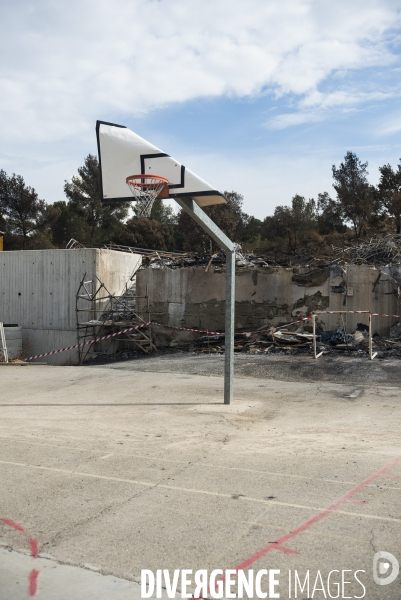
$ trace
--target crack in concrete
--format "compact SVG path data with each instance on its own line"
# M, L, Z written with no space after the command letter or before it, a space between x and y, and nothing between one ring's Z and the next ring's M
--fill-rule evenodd
M369 543L372 548L374 553L375 553L376 555L377 551L374 541L374 534L373 530L370 530L371 537L370 538Z
M156 488L162 484L166 484L171 479L182 474L191 466L198 464L198 462L193 463L191 462L177 469L167 477L163 477L153 485L139 490L128 498L119 502L117 505L115 501L112 502L97 513L89 516L75 523L67 529L65 528L59 531L48 540L40 544L40 548L54 548L62 537L66 531L73 533L78 527L85 526L92 523L111 511L112 509L117 510L129 504L133 500ZM72 536L66 536L62 539L70 538ZM77 564L75 563L64 563L67 564Z
M129 581L140 584L140 578L136 576L127 574L121 575L116 575L113 571L101 568L95 571L94 569L89 566L82 563L76 563L78 562L64 560L50 555L39 553L37 557L42 560L46 560L57 563L58 565L76 567L86 571L98 573L105 576L110 576L117 577L124 580ZM14 549L10 546L0 545L0 549L4 549L10 552L22 555L29 556L29 553L21 549Z

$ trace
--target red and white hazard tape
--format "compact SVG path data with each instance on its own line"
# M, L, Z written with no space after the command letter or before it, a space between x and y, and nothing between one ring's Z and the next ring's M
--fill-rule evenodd
M314 314L336 314L340 313L361 314L371 314L370 311L361 311L353 310L350 310L346 311L314 311Z
M401 318L401 315L389 314L375 313L371 313L372 316L391 317L389 318Z
M372 316L388 317L393 318L401 318L401 315L393 314L373 313L369 311L368 311L347 310L349 311L314 311L314 314L336 314L340 313L355 314L369 314Z
M212 331L207 329L203 330L201 329L180 327L167 325L159 323L152 321L151 324L173 329L177 330L181 330L190 331L201 333L206 333L209 335L224 335L225 331ZM294 324L302 322L308 320L312 318L312 316L307 316L291 323L276 327L273 329L279 329L290 326ZM256 331L246 332L241 332L242 334L246 334L259 333L263 330L260 329Z
M104 336L60 349L32 356L25 359L26 362L36 359L68 351L90 344L114 337L122 334L152 325L156 325L167 328L178 330L192 331L199 333L205 333L208 335L223 335L225 332L217 331L211 331L207 329L203 330L201 329L172 326L159 323L154 321L149 322L135 327L128 328L115 333ZM307 317L293 323L299 322L312 318L311 317ZM256 332L246 332L249 333L258 333ZM280 327L286 327L287 325L285 325ZM288 324L292 326L292 323Z
M117 336L125 333L143 328L148 326L151 322L122 330L118 332L83 342L84 343L77 344L60 349L37 355L26 358L25 361L29 361L35 359L67 351L90 344L97 342Z
M221 335L225 332L217 331L211 331L207 329L201 329L180 327L167 325L152 321L140 325L122 330L118 332L87 341L79 344L74 345L29 357L25 359L26 362L32 360L59 353L71 350L90 344L114 337L132 331L147 327L152 324L167 328L178 330L192 331L199 333L205 333L208 335ZM401 318L401 315L393 315L378 313L372 313L369 311L361 311L351 310L349 311L315 311L315 314L337 314L340 312L354 314L369 314L372 316L376 316L396 318ZM312 315L309 315L293 322L273 328L277 330L312 319ZM244 333L259 333L260 331L253 332L241 332Z
M151 324L173 329L190 331L202 333L206 333L210 335L222 335L226 332L222 331L212 331L207 329L203 330L201 329L180 327L167 325L159 323L152 321ZM303 318L302 318L293 322L280 326L273 328L275 329L279 329L290 326L294 324L302 322L308 320L312 318L312 316L308 316ZM246 332L240 332L243 334L261 333L262 329L256 331Z
M150 324L161 326L167 328L175 329L177 330L194 331L192 332L206 333L210 335L217 335L224 334L224 332L218 331L211 331L207 329L203 330L201 329L189 328L173 326L163 324L152 321Z

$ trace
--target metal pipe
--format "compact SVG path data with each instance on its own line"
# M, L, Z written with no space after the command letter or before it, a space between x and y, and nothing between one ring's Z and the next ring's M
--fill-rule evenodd
M235 252L226 252L226 293L225 316L225 366L224 389L224 404L231 404L233 397L234 363L234 341L235 319Z
M313 340L313 350L315 360L317 358L316 353L316 316L314 313L312 316Z
M214 240L225 252L235 252L236 244L229 239L224 233L196 203L192 198L175 198L176 202L180 205L182 209L190 215Z
M372 360L377 356L377 352L373 353L373 348L372 329L372 315L373 314L369 313L369 354L370 360Z
M224 404L231 404L233 397L234 354L234 328L235 296L235 254L237 245L228 238L224 233L196 203L192 198L174 198L182 209L192 217L196 223L206 231L210 236L226 253L226 303L225 326L225 360L224 383Z
M5 363L9 363L7 346L5 336L4 323L0 321L0 339L2 343L2 347L4 359Z
M314 359L315 359L319 358L322 354L324 352L319 352L321 353L317 354L317 350L316 331L316 314L312 314L312 318L313 336L313 349Z

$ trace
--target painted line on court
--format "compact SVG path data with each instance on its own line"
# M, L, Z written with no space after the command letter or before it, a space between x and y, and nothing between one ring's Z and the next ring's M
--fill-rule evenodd
M37 569L32 569L28 576L28 594L32 597L36 594L37 590L37 581L40 573ZM25 535L26 535L26 531L22 526L10 519L0 518L0 522L9 527ZM32 558L36 559L38 555L38 544L36 540L32 538L29 538L30 553Z
M96 479L137 485L149 488L158 488L188 493L224 498L233 499L232 493L223 493L184 487L176 486L155 482L147 482L138 480L121 478L83 472L73 471L51 467L47 467L0 460L0 464L2 464L57 473L78 477L84 477ZM401 519L361 513L336 510L336 508L324 509L307 505L282 502L274 500L268 500L247 496L239 496L238 500L249 502L259 503L267 505L273 505L285 507L318 512L322 511L324 515L327 511L353 517L371 519L389 522L401 523ZM350 493L338 502L338 506L346 502L347 497L357 492L353 491L359 489L360 486L364 487L368 484L363 481L364 485L360 484ZM313 519L318 519L323 518L319 515ZM401 460L401 457L395 461Z
M293 530L273 542L268 542L270 543L231 570L237 572L245 569L271 551L275 550L294 553L295 551L282 546L284 543L310 528L315 524L331 514L338 512L341 514L342 511L337 511L338 507L347 502L356 494L365 487L372 481L382 476L391 468L401 461L401 455L377 472L360 483L338 501L329 507L325 509L319 514L305 522ZM215 588L218 583L226 580L225 575L216 581ZM211 588L209 586L208 591L208 596ZM199 597L195 600L201 600Z
M401 437L401 434L397 432L378 432L366 430L343 429L336 428L313 426L298 426L293 428L294 431L298 431L316 433L346 433L352 435L366 435L380 437ZM284 429L283 424L277 423L278 425ZM286 428L287 432L290 428Z
M332 483L343 485L356 485L357 481L350 481L335 479L323 478L268 471L223 465L219 465L208 463L198 463L195 458L193 463L191 460L191 466L199 468L206 468L241 471L242 472L269 475L280 477ZM51 447L81 452L86 452L93 455L99 455L101 451L57 444L52 444L33 441L21 440L8 437L0 436L0 442L2 440L36 446ZM115 451L106 457L113 455L117 458L137 458L155 462L159 461L177 464L188 465L189 461L170 459L163 457L155 457L136 454L116 452L114 448L109 448ZM383 477L391 479L401 479L401 475L383 475ZM400 490L400 487L386 486L385 490ZM128 443L140 443L141 439L137 440L124 440ZM377 484L370 484L366 487L377 487ZM138 433L137 437L142 438ZM103 455L98 458L105 458ZM129 434L132 436L136 434Z
M298 527L285 535L281 537L274 542L269 544L245 560L235 568L235 571L241 570L246 568L263 556L270 552L301 533L307 530L315 524L333 513L338 512L341 514L344 511L338 511L338 508L343 504L347 502L355 495L373 481L379 478L401 461L401 455L393 460L381 469L361 482L339 500L316 516L302 524Z
M19 525L13 521L8 519L0 519L0 522L12 528L17 531L22 532L20 533L25 533L25 530Z
M398 456L387 465L360 483L339 500L314 517L288 533L279 538L274 542L269 542L269 544L254 554L232 569L234 572L242 571L261 558L273 550L283 551L283 544L294 537L303 532L308 530L313 525L333 513L339 512L341 514L342 511L337 511L338 507L346 502L365 487L371 482L385 474L390 469L401 461L401 456ZM216 584L221 581L225 581L225 577L221 577ZM211 589L208 588L208 595ZM195 600L201 600L199 598ZM401 519L396 519L400 521Z
M29 542L31 554L33 558L37 558L38 552L38 544L36 540L30 537Z
M29 574L29 595L33 597L36 593L37 589L37 580L39 575L39 571L33 568Z

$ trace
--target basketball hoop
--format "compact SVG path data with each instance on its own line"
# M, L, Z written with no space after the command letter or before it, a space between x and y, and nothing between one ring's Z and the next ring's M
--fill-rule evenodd
M137 204L135 212L137 217L148 217L150 216L153 204L156 198L168 198L168 179L162 176L141 174L139 175L131 175L126 178L126 182Z

